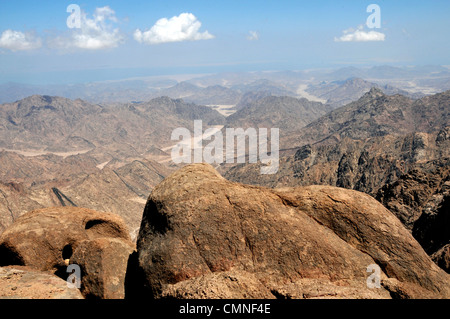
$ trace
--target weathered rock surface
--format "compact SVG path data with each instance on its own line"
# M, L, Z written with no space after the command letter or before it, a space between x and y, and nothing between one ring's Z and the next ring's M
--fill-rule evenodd
M69 259L82 241L100 238L117 238L130 242L130 236L127 227L119 216L108 213L102 213L89 209L70 207L60 207L36 210L25 214L20 217L0 235L0 266L15 265L29 266L33 269L65 274L66 268L66 260Z
M432 179L442 179L448 169L450 154L450 139L444 140L443 136L450 131L450 127L432 134L420 133L414 133L403 136L390 135L374 137L363 140L355 140L346 137L333 144L323 144L317 143L305 145L297 149L293 155L280 158L279 169L276 174L260 175L260 164L236 165L228 170L225 164L222 168L223 176L229 180L252 185L271 187L319 185L330 185L357 190L375 196L380 188L387 184L394 183L403 175L415 169L423 171L427 175L427 183L432 192L439 184Z
M416 224L423 214L434 215L439 214L442 209L442 204L445 203L445 198L450 196L450 168L448 163L430 163L433 170L416 168L403 175L395 182L384 186L377 193L376 198L400 219L408 229L413 230ZM423 242L424 247L428 244Z
M70 264L74 264L79 265L82 273L81 280L81 292L85 298L110 299L123 299L125 296L125 275L130 254L134 251L134 245L129 241L117 238L97 238L92 240L86 240L81 242L70 259Z
M92 153L75 155L64 157L51 154L36 156L26 156L0 150L0 234L20 216L30 211L48 207L68 206L88 208L101 212L109 212L119 215L125 222L132 232L139 228L143 210L148 196L152 188L169 174L171 170L153 160L135 160L126 164L117 159L113 160L99 158L104 163L97 167L98 163L94 158Z
M425 208L422 214L415 224L411 234L420 242L423 243L424 249L430 254L432 254L450 242L450 193L448 190L445 195L440 193L435 200L429 202L429 209Z
M147 202L137 242L137 264L135 284L143 284L132 288L142 294L157 298L168 297L232 298L238 295L253 298L262 296L253 294L256 288L264 297L270 292L271 296L285 298L386 298L390 297L417 298L420 290L422 298L431 297L450 298L450 277L433 263L430 258L396 217L373 198L363 193L329 186L315 186L279 189L274 190L230 182L221 177L209 164L198 164L184 167L167 178L154 189ZM382 288L372 290L366 286L367 266L377 264L381 269ZM229 276L230 272L238 272L236 284ZM267 289L257 288L260 284Z
M359 141L344 138L338 143L330 145L308 144L298 149L294 155L281 158L278 173L271 175L260 175L260 164L237 165L227 171L222 171L225 178L233 181L260 186L273 187L320 185L330 185L352 189L372 195L401 220L430 256L450 241L450 224L447 216L450 193L450 126L431 134L417 132L400 138L390 135Z
M19 266L12 267L0 267L0 299L83 299L83 296L77 288L69 288L66 281L50 273L42 272L29 269Z
M415 169L400 177L396 182L386 185L379 190L376 198L379 200L403 222L407 228L411 230L413 236L422 246L427 253L431 256L450 242L450 169L448 160L442 162L431 162L429 167L424 167L420 169ZM446 264L441 262L437 265L444 265ZM444 266L444 270L448 270Z
M313 102L303 98L298 99L286 96L268 96L257 100L243 108L240 109L235 113L227 117L226 126L230 128L279 128L282 133L294 130L304 126L324 115L333 109L330 106L319 102Z
M450 244L447 244L431 256L434 262L448 273L450 274Z
M299 127L297 131L292 131L286 136L280 137L280 148L296 146L302 146L309 143L329 143L334 144L346 137L357 140L364 140L371 137L390 135L396 136L409 134L417 132L431 133L450 126L449 106L450 96L450 91L443 92L416 100L400 95L387 96L379 88L373 88L358 100L328 113L304 127Z
M161 297L166 298L189 299L239 299L274 299L275 297L253 274L243 271L232 270L230 271L209 273L201 276L178 282L172 285L167 285L161 294Z

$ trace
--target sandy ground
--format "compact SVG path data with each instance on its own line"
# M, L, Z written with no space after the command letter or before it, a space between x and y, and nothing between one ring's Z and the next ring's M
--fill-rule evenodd
M300 96L309 100L309 101L313 101L318 102L325 103L328 101L315 96L314 96L305 91L307 89L308 85L306 84L300 84L298 88L297 89L296 93Z
M6 149L2 149L2 151L14 152L20 155L28 157L41 156L39 155L51 154L63 157L64 158L74 155L84 154L90 151L90 149L86 150L80 150L69 152L51 152L43 150L20 150Z
M96 166L98 169L102 170L109 162L110 161L106 161L106 162L100 164Z
M235 113L237 111L234 109L235 105L205 105L214 109L224 116L227 117Z

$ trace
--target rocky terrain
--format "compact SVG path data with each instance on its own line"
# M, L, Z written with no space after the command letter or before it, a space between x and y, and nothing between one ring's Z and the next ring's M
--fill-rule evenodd
M306 74L296 72L268 74L269 80L249 76L238 79L231 74L220 82L213 75L178 83L166 82L163 88L149 90L153 98L144 102L97 104L53 96L36 95L11 103L0 105L0 269L0 294L6 298L135 298L142 296L163 298L449 298L450 248L449 225L450 181L450 91L422 97L389 85L344 76L390 75L394 70L384 68L372 70L341 69L331 82L326 73L318 77L323 81L314 85L304 84ZM260 175L260 164L224 164L216 166L217 172L209 165L176 165L170 161L171 131L179 126L192 130L194 118L203 120L203 129L279 127L281 143L279 169L275 175ZM82 267L83 281L79 290L68 290L65 284L67 262ZM382 272L381 289L367 289L367 265L378 265ZM309 92L314 101L299 97ZM73 232L68 232L63 224L72 225ZM157 97L163 91L170 97ZM47 265L36 264L37 259Z
M260 298L269 296L289 298L328 297L340 298L351 297L381 298L395 295L397 288L410 297L431 296L436 293L446 297L449 292L449 275L436 266L395 216L374 199L362 193L326 186L272 189L248 186L227 181L208 165L197 164L185 167L169 177L156 187L147 203L137 243L137 261L143 292L155 297L200 297L209 298L229 296L233 298L246 297ZM366 269L369 264L378 264L382 269L385 283L382 290L370 291L365 287ZM429 286L428 277L432 275L434 284Z
M357 77L351 77L347 79L335 81L325 81L316 85L312 85L308 87L307 92L319 98L326 100L328 104L336 108L347 104L357 100L374 87L379 88L385 95L393 95L398 94L415 99L423 97L423 94L417 93L410 93L404 90L399 89L388 84L382 85L364 80Z
M66 299L76 297L110 299L120 299L125 297L124 287L126 266L129 256L134 248L127 227L121 218L114 214L108 213L101 213L91 210L79 208L62 207L37 210L22 215L13 225L3 232L0 238L0 266L10 266L1 269L0 286L1 296L33 298L38 299L47 298L61 298ZM66 281L69 277L68 266L76 263L81 269L78 278L80 291L75 285L69 289ZM48 296L45 291L60 289L61 293ZM17 266L32 270L18 273ZM30 283L34 286L32 291L28 288ZM41 278L42 284L33 278ZM37 275L35 271L40 271L42 275ZM18 275L26 278L16 279ZM49 279L45 280L44 273Z
M449 113L449 91L414 101L402 96L387 96L377 89L373 89L359 100L329 113L296 132L285 139L285 146L303 142L303 146L289 149L281 159L278 172L273 175L259 175L260 164L228 166L224 165L220 170L227 179L244 183L272 187L307 185L330 185L362 191L375 197L400 219L429 254L439 259L445 270L449 271L446 260L447 250L443 248L449 243L448 204L448 185L450 156Z
M192 130L193 119L202 119L204 131L213 125L225 124L226 118L211 108L165 97L157 98L145 103L133 103L105 106L65 98L45 96L32 96L14 103L5 104L0 107L0 149L0 203L0 232L22 214L33 209L55 206L75 206L116 213L123 217L133 233L138 229L143 208L148 194L155 185L176 168L170 161L170 148L175 142L170 141L172 130L178 127L185 127ZM235 116L228 119L229 125L270 125L259 118L266 113L266 119L278 114L272 124L281 125L287 129L296 127L298 122L306 124L327 112L327 106L302 99L283 97L268 97L239 112L240 123ZM256 108L258 117L251 114ZM267 88L267 82L258 83ZM290 118L287 122L282 117ZM256 84L251 88L258 89Z
M226 127L237 128L270 128L272 127L279 128L281 133L285 134L296 129L307 125L332 110L332 108L319 102L311 102L304 98L300 99L285 96L281 97L273 96L268 96L259 99L238 110L237 112L227 117L226 123Z
M318 142L333 144L346 137L356 140L362 140L372 137L390 135L398 136L416 132L432 133L450 125L450 120L448 104L450 91L445 92L415 100L399 95L387 96L378 88L373 88L358 100L331 112L304 127L292 132L287 136L281 139L281 145L288 146L301 146Z
M85 207L102 211L112 212L122 216L133 233L138 229L144 204L150 190L174 169L171 165L161 164L160 161L170 159L170 150L167 154L162 148L175 144L170 139L172 130L178 127L192 128L194 119L202 119L204 128L223 123L225 118L216 111L210 108L164 97L158 98L145 103L116 105L107 107L58 97L42 96L32 96L26 99L0 106L0 168L0 232L22 214L31 210L45 207L64 206Z
M154 161L142 159L133 161L118 168L107 165L100 169L93 164L89 166L82 160L68 157L64 160L57 156L24 157L10 152L4 152L3 156L11 161L11 172L16 168L21 168L21 174L15 179L9 178L10 182L0 183L0 232L13 222L21 215L32 210L45 207L64 206L82 207L115 213L123 218L132 232L132 237L135 238L137 229L139 228L142 211L149 193L154 186L164 179L173 170ZM45 161L49 157L52 161ZM78 165L79 161L85 165ZM70 162L73 166L66 164ZM91 157L86 157L92 161ZM2 163L7 163L5 159ZM37 172L42 172L38 176Z
M398 218L372 197L361 192L328 186L314 186L272 189L252 186L227 181L208 164L195 164L186 166L172 174L154 188L146 204L136 246L131 242L127 226L118 215L71 207L42 209L23 214L0 235L0 295L4 298L83 298L91 299L184 298L288 299L347 298L355 299L426 298L450 298L450 276L435 264ZM74 279L67 270L69 265L78 265L81 274L74 281L80 288L63 286L64 280ZM380 268L379 288L368 285L368 266Z
M110 154L120 157L125 153L130 157L151 151L147 148L155 145L162 146L170 144L170 138L172 130L178 127L192 128L194 119L202 119L206 124L216 125L224 123L224 117L209 107L186 103L181 100L175 100L165 97L157 98L144 103L135 104L131 103L117 106L103 106L87 103L81 100L72 100L59 97L41 96L36 95L13 103L3 104L0 109L0 133L2 137L0 148L15 150L34 150L52 152L65 152L97 150L97 154L103 153Z

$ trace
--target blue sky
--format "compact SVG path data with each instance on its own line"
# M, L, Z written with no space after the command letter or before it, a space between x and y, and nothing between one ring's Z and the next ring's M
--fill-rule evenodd
M165 74L268 70L291 70L348 66L393 65L424 65L431 64L450 65L450 21L447 17L450 12L450 1L363 1L357 0L335 1L328 0L310 1L233 1L137 1L131 0L89 1L26 1L0 1L0 83L11 81L26 83L60 83L83 82ZM69 29L66 22L70 14L66 10L70 4L78 5L84 17L81 29ZM373 29L367 28L366 21L370 13L366 12L367 5L374 3L380 7L382 27ZM155 26L159 20L162 27Z

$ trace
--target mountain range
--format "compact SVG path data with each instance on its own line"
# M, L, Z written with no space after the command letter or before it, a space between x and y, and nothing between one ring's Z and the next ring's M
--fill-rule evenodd
M306 91L319 98L324 99L331 105L334 107L339 107L357 100L366 93L373 87L379 88L385 95L393 95L398 94L409 97L413 99L418 99L425 95L421 93L410 93L404 90L392 86L388 84L382 85L364 80L362 78L352 77L345 80L331 81L324 81L316 85L310 85Z
M373 86L378 86L388 95L398 93L414 98L437 93L450 89L450 71L448 67L434 65L409 67L396 67L385 65L368 68L346 67L338 69L318 69L294 71L254 72L226 73L199 75L146 77L111 81L69 84L26 84L9 82L0 85L0 103L9 103L20 100L32 95L41 95L58 96L74 99L80 98L91 103L107 104L148 101L154 98L165 96L175 99L181 98L188 102L206 105L236 105L245 103L244 95L248 93L252 94L264 92L277 96L303 97L313 100L322 101L335 106L341 106L359 98Z
M55 152L66 152L95 150L102 150L103 154L109 153L119 156L121 152L127 152L128 156L139 155L150 151L149 147L153 145L166 146L171 143L170 138L172 130L178 127L192 128L194 119L202 119L207 124L215 125L224 123L224 116L210 108L164 97L156 98L144 103L130 103L117 106L104 106L88 103L81 100L71 100L66 98L35 95L16 102L4 104L0 107L0 134L2 138L0 142L0 148L15 150L29 150Z
M362 191L376 198L400 220L438 264L445 258L445 248L449 241L445 214L448 208L450 141L450 91L425 96L355 78L320 83L306 87L306 92L329 102L312 101L295 94L297 73L291 73L283 85L277 84L277 75L271 74L273 80L249 78L241 84L231 83L213 84L214 77L205 77L205 82L185 81L156 91L174 95L151 98L147 101L107 104L47 95L33 95L17 101L0 105L0 232L27 211L50 206L77 206L119 214L130 227L132 238L136 237L146 199L154 187L181 166L170 161L170 151L175 142L170 140L174 128L183 127L193 131L193 120L202 119L204 128L250 128L275 127L280 129L281 155L278 172L273 175L260 175L260 164L223 164L217 168L225 178L231 181L274 188L313 185L330 185ZM233 106L233 114L225 117L216 106ZM194 101L204 101L201 106Z
M281 145L300 146L310 143L336 143L345 137L362 140L375 136L396 135L403 135L414 132L433 132L448 126L450 122L448 103L450 91L445 92L415 100L401 95L386 96L380 89L373 88L358 100L332 111L304 127L300 128L281 141Z

